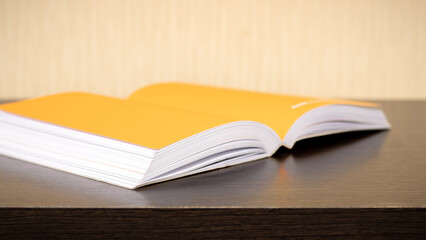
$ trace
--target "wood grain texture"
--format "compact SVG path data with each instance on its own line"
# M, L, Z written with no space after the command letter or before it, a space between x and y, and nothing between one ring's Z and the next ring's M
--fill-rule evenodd
M374 99L426 99L426 0L326 0L322 1L304 0L277 1L273 0L208 0L204 1L188 0L101 1L93 0L0 0L0 99L32 97L64 91L86 91L113 96L125 97L138 88L151 83L169 81L180 81L280 93L335 97Z
M220 209L214 208L200 209L82 209L0 209L0 239L74 239L79 236L89 239L212 239L340 239L423 239L426 234L426 209L384 209L380 208L366 209L259 209Z

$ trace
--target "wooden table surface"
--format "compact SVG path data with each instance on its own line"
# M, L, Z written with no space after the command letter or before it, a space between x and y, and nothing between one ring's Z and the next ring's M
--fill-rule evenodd
M0 238L37 236L43 237L67 238L75 234L101 238L120 237L193 238L227 239L239 237L250 237L260 239L290 237L312 239L363 239L373 237L379 239L426 239L426 101L387 101L380 102L392 125L391 131L347 133L301 141L292 150L280 149L273 157L241 165L200 174L134 190L129 190L2 156L0 158Z

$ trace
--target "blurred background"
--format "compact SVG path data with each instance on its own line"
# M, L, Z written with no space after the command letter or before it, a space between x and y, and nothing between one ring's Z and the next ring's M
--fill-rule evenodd
M0 99L17 99L40 96L65 91L84 91L124 98L137 89L152 83L175 81L204 84L275 93L359 99L426 99L426 0L289 0L285 1L261 0L146 0L142 1L118 0L0 0Z

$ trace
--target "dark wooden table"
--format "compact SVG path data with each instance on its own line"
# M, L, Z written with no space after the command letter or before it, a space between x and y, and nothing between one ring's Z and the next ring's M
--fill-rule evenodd
M310 239L426 239L426 101L388 101L381 103L393 127L391 131L349 133L301 141L290 151L282 148L274 157L250 163L179 179L135 190L129 190L9 158L0 156L0 238L69 238L79 234L92 238L114 238L129 237L171 239L189 238L198 239L229 239L241 237L247 238L268 239L288 237Z

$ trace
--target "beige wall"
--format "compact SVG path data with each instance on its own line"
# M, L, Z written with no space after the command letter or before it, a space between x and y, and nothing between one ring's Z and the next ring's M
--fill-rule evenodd
M281 93L336 97L377 99L389 98L406 99L426 98L426 0L402 0L398 1L382 0L239 1L235 0L215 1L150 1L90 1L36 0L32 1L0 0L0 99L33 97L63 91L81 90L114 96L123 97L140 87L154 82L181 81Z

